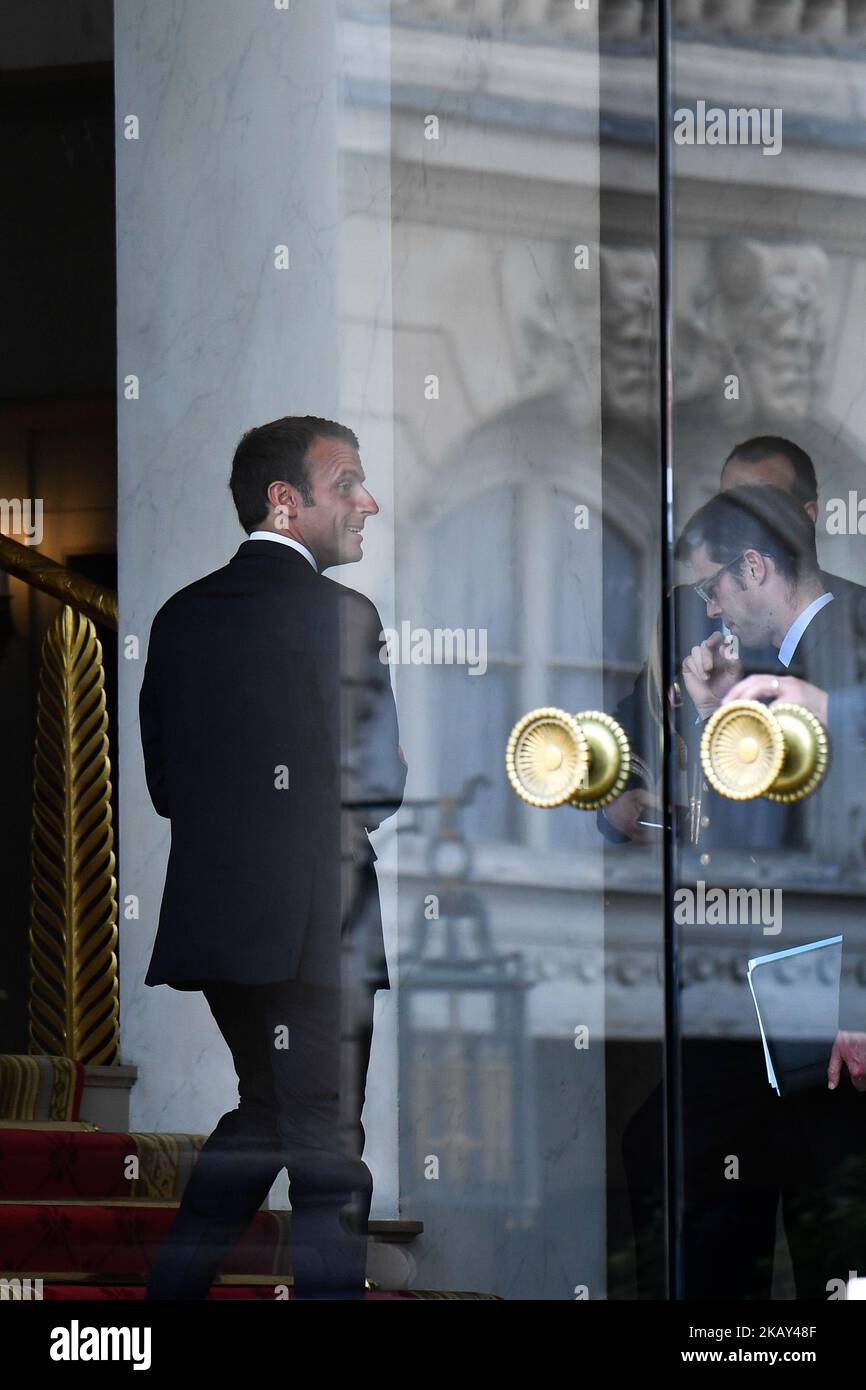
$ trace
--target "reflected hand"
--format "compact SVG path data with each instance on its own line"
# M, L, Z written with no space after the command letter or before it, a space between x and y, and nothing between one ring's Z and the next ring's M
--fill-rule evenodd
M742 681L742 665L739 660L728 655L726 639L723 633L716 632L703 642L695 646L683 664L682 672L686 688L700 715L705 719L717 709L732 688Z
M797 678L788 676L753 675L742 680L729 691L726 700L743 699L759 699L774 696L770 707L779 703L794 703L802 706L811 712L826 729L828 710L828 692Z
M643 788L636 788L625 792L604 808L603 813L618 832L636 843L650 843L658 840L658 832L649 827L637 823L643 816L645 808L649 807L660 814L648 817L653 820L660 819L661 805L659 798L654 794Z
M840 1031L835 1040L828 1068L828 1083L830 1089L835 1089L840 1079L843 1063L847 1066L852 1083L857 1091L866 1092L866 1034L857 1032L846 1032Z

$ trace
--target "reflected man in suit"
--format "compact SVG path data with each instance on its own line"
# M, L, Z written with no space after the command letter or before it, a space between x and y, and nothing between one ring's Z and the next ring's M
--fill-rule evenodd
M611 843L652 843L659 834L642 822L659 822L659 800L656 787L660 774L661 744L650 708L662 704L657 660L646 663L630 692L613 711L627 733L633 752L633 771L626 789L612 804L596 814L600 831ZM721 469L719 491L748 486L774 486L786 492L798 502L815 527L818 519L818 484L814 462L796 442L780 436L766 435L744 440L731 451ZM695 595L692 586L680 584L673 589L673 633L680 666L684 657L714 632L721 632L720 619L708 617L706 604ZM866 587L821 571L823 580L853 611L857 604L862 605L862 614L866 617ZM759 673L775 661L775 649L761 648L743 651L744 675Z
M679 714L690 762L696 762L705 719L743 688L743 668L735 653L761 652L762 671L748 681L769 683L769 694L802 694L809 686L826 694L825 717L831 744L830 770L808 805L779 805L763 800L730 803L705 785L699 861L694 846L678 845L678 884L687 887L784 884L785 938L767 941L762 924L739 920L679 930L684 1295L693 1298L765 1299L771 1296L779 1199L799 1298L826 1298L829 1280L848 1277L866 1229L866 1206L862 1200L866 1130L863 1095L864 991L849 968L840 993L840 1030L825 1084L778 1097L770 1087L744 967L749 957L832 934L836 926L823 910L832 897L811 903L808 880L798 887L798 868L810 858L810 836L830 807L841 808L840 824L847 825L846 802L856 787L849 774L863 765L866 733L859 721L847 719L848 699L863 651L857 613L860 590L819 570L812 518L790 493L768 486L733 488L713 498L688 521L679 546L711 623L722 623L738 643L731 647L718 631L692 649L680 674L686 697ZM661 1090L656 1089L627 1125L623 1148L635 1217L639 1279L643 1295L658 1296L659 1255L648 1232L656 1195L646 1175L660 1164ZM829 868L844 888L848 846L839 842ZM842 957L851 956L857 925L849 916ZM716 980L724 1003L719 1010L712 1003Z
M862 1054L866 1039L862 989L849 970L843 975L835 1071L823 1085L778 1098L768 1085L749 992L743 982L736 1031L742 1037L747 1024L755 1041L741 1044L705 1036L698 1015L683 995L683 1119L686 1287L690 1296L769 1296L777 1203L780 1196L799 1297L825 1298L828 1282L852 1269L864 1211L850 1206L852 1165L861 1165L866 1149ZM748 691L768 683L772 694L795 696L822 687L827 698L820 711L830 736L831 764L823 785L812 795L827 805L841 806L852 788L846 773L866 757L862 729L836 710L836 692L850 689L859 639L852 606L858 589L823 574L818 565L814 525L798 501L777 487L736 487L710 500L685 526L679 552L690 560L696 589L711 621L721 621L743 650L774 652L763 673L749 678ZM703 807L707 824L700 875L710 882L716 857L706 852L717 842L731 849L730 835L716 836L717 809L724 805L737 829L737 873L764 884L773 860L763 872L752 822L769 814L778 820L778 844L783 850L806 807L728 801L707 790ZM704 720L744 688L742 666L718 632L693 649L681 668L688 706L701 720L688 740L693 759ZM794 944L798 930L814 941L833 932L832 918L812 919L792 896L784 942L766 943L761 927L727 924L724 956L732 943L744 958ZM784 875L784 892L797 894L795 867ZM732 1181L724 1166L733 1154L739 1159L739 1177ZM808 826L801 825L797 842L808 850ZM841 866L846 862L847 846L835 850Z

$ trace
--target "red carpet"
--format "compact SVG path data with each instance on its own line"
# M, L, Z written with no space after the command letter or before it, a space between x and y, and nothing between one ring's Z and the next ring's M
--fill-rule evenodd
M151 1262L174 1219L176 1208L206 1135L118 1133L76 1128L82 1069L63 1059L8 1058L0 1071L0 1124L0 1279L41 1278L43 1300L66 1301L142 1300ZM211 1289L210 1299L275 1301L274 1286L291 1286L291 1212L259 1211L242 1239L221 1263L220 1282ZM492 1299L494 1295L464 1291L382 1290L368 1289L367 1300ZM370 1225L381 1239L410 1238L420 1228L410 1222L376 1222ZM253 1276L264 1282L227 1282Z

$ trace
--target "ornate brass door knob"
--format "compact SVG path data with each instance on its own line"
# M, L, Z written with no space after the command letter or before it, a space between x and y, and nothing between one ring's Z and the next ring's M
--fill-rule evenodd
M513 789L524 801L536 807L551 808L567 803L578 809L593 810L608 804L625 788L631 762L631 753L626 735L616 720L599 711L585 711L575 714L552 707L531 711L513 727L506 749L506 771Z
M817 718L804 708L794 704L780 704L771 709L758 701L740 700L721 706L708 720L701 742L701 761L706 778L721 795L734 800L750 800L763 796L772 801L787 803L800 801L814 791L823 779L829 760L829 746L826 733Z

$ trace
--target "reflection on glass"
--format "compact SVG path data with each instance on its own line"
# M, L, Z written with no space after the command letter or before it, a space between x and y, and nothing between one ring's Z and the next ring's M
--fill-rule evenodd
M689 831L678 839L675 921L681 965L684 1295L730 1299L838 1297L864 1238L863 1102L844 1068L836 1091L827 1089L831 1048L818 1004L827 988L839 1000L834 1029L866 1030L862 927L864 872L861 798L850 772L862 756L865 564L855 533L828 525L834 500L862 487L862 440L866 428L859 361L850 349L863 334L862 256L846 229L861 217L866 159L856 113L866 79L863 7L858 4L680 5L673 63L673 108L698 112L699 101L721 113L726 142L674 147L674 494L676 531L687 531L680 578L686 583L765 536L774 555L764 562L751 550L722 577L708 606L678 590L678 662L717 629L720 646L708 682L686 689L674 746L688 769ZM767 702L780 697L813 706L830 732L831 771L803 802L731 801L714 790L701 767L701 733L715 699L746 694ZM734 112L781 112L781 149L769 157L756 141L731 141ZM813 955L785 953L838 935L843 937L841 990L818 979ZM782 1079L781 1095L772 1087L747 961L770 956L762 975L771 1060ZM758 721L727 736L745 786L754 727L758 768L763 725ZM753 493L753 506L730 509L720 529L718 504L686 523L722 487L729 499ZM792 1048L818 1057L818 1064L785 1070ZM780 489L762 512L756 484ZM695 552L692 542L701 524L710 542ZM703 756L728 756L705 740ZM791 554L798 568L779 579Z
M642 4L592 6L407 1L343 6L344 51L360 67L346 87L346 186L352 190L353 237L389 247L390 283L351 291L359 341L389 302L395 421L395 628L408 636L393 672L409 774L398 854L380 858L381 878L396 871L399 905L399 1155L401 1212L425 1223L413 1278L425 1287L473 1287L513 1297L564 1299L636 1296L635 1256L622 1168L622 1133L636 1089L621 1078L659 1072L661 917L658 849L615 866L616 895L605 905L606 841L594 812L534 810L514 796L503 773L510 727L531 708L599 709L639 673L658 599L657 464L653 441L658 390L654 233L644 242L628 215L611 238L603 225L599 90L607 49L653 94L656 68ZM603 440L602 398L643 442L620 473ZM349 381L367 382L361 354L345 364ZM363 101L388 108L386 133ZM389 197L370 205L373 183Z
M513 1297L665 1297L673 1261L687 1298L829 1297L862 1246L861 1110L843 1056L839 1087L773 1090L748 977L748 959L843 935L839 1023L866 1032L866 965L859 940L866 832L860 763L866 662L862 354L864 146L859 124L866 59L866 6L855 0L682 0L667 7L674 29L671 110L689 113L694 138L673 144L671 252L673 533L716 494L762 485L781 489L767 571L750 573L756 537L714 533L678 551L673 595L661 593L663 477L659 456L660 361L657 6L634 0L589 7L505 0L362 0L342 6L347 60L345 172L353 235L378 272L351 284L346 375L355 403L377 420L389 407L371 395L368 343L393 375L395 623L451 643L450 656L400 660L394 675L410 774L399 852L381 865L398 886L402 998L399 1023L400 1189L404 1210L426 1223L417 1279L446 1287L451 1277ZM729 800L710 788L701 758L705 716L746 677L778 680L830 729L831 770L804 801ZM529 709L547 706L615 713L633 748L629 784L613 804L596 813L533 810L510 794L501 763L509 728ZM716 631L710 650L727 661L705 700L682 665ZM737 637L737 602L769 607L754 586L768 577L778 602L772 619ZM669 603L678 680L668 691L659 631L661 605ZM664 968L676 943L675 1037L664 1035ZM777 584L796 513L812 546L795 544L796 582ZM768 968L779 991L811 988L785 956ZM663 827L670 818L676 839L672 882L663 882ZM683 1210L669 1210L666 1189L681 1150ZM673 1152L664 1151L666 1108L681 1090ZM725 569L708 605L690 587ZM664 749L675 806L661 805Z

